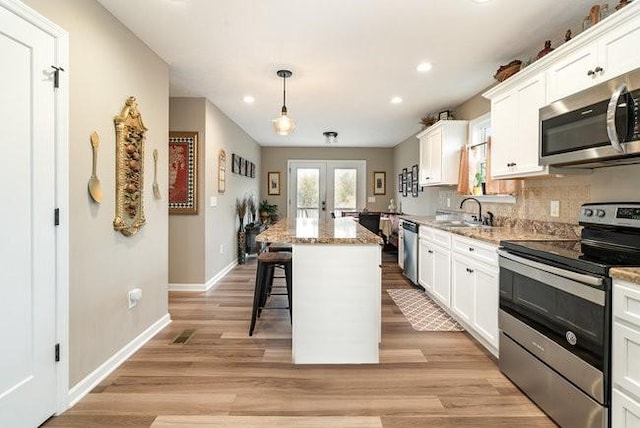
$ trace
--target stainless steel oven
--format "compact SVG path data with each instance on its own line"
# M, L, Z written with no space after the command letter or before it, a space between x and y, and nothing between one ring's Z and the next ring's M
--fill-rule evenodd
M499 250L499 289L500 369L553 419L562 427L598 428L610 426L611 320L612 287L608 269L614 266L640 266L640 203L591 203L582 206L579 217L582 226L581 239L570 241L503 241Z

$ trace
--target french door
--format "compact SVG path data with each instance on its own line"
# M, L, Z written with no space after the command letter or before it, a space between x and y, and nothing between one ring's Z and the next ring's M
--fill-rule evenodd
M366 192L365 181L366 161L362 160L348 161L318 161L292 160L289 163L288 204L288 217L317 218L322 221L330 218L332 213L337 217L341 216L343 211L356 211L364 207Z

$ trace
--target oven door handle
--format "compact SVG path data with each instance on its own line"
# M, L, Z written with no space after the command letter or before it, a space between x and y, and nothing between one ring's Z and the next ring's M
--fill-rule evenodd
M531 267L567 278L593 286L602 286L603 282L602 278L574 272L537 262L514 255L503 250L498 249L497 251L500 256Z

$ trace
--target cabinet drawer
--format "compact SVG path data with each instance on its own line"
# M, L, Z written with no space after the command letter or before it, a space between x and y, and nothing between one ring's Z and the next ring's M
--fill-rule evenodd
M616 281L614 281L613 296L613 307L614 317L638 326L638 330L640 330L640 285L629 284Z
M619 385L636 396L640 397L640 360L640 327L637 329L631 328L615 320L613 327L613 341L612 352L613 358L612 363L613 383Z
M612 416L612 427L619 428L633 428L640 427L640 403L614 388L612 396L612 408L611 412Z
M451 248L451 233L434 228L426 226L421 225L419 229L419 237L427 240L431 242L444 247L448 249Z
M485 262L490 264L496 266L498 262L497 247L472 239L456 236L453 239L453 247L454 251L464 254L476 260Z

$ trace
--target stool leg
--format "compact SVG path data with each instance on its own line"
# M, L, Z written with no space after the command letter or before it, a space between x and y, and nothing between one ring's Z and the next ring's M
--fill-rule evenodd
M260 305L262 298L262 288L261 284L263 283L262 279L264 268L263 263L258 262L258 266L257 268L255 286L253 304L252 313L252 317L249 332L249 336L252 336L256 322Z
M259 317L262 311L262 310L266 305L266 301L271 292L271 283L273 275L273 265L269 264L264 264L263 272L261 276L261 291L259 308L258 313Z
M285 264L285 270L286 284L289 306L290 319L292 322L292 262L291 264L290 262Z

